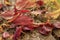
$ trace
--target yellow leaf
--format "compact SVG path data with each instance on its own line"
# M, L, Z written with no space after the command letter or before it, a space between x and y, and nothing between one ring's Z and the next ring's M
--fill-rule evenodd
M0 40L2 40L2 37L0 37Z
M55 19L60 15L59 11L60 13L60 9L57 10L46 15L46 16L50 17L49 16L53 18L54 19Z
M54 18L52 19L56 19L59 15L60 13L56 13L58 14L54 14L53 16L50 16Z
M10 5L11 5L11 3L6 1L5 0L5 4Z

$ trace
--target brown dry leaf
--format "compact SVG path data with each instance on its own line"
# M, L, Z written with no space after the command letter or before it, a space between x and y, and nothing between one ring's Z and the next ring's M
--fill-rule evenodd
M60 37L60 29L56 29L58 30L54 30L53 33L57 36L55 37Z
M24 34L26 35L22 36L21 40L29 40L30 39L30 35L28 34Z
M57 40L50 34L46 36L40 34L40 36L41 40Z
M0 26L0 33L4 32L3 31L3 28Z
M11 3L6 1L5 0L5 4L10 5L11 5Z
M45 39L48 40L57 40L51 35L50 35Z
M10 5L12 4L8 1L10 0L3 0L4 2L4 4L9 5Z
M0 39L1 40L3 40L1 36Z
M42 35L38 32L35 30L31 33L25 34L22 39L23 40L57 40L50 34L46 36Z

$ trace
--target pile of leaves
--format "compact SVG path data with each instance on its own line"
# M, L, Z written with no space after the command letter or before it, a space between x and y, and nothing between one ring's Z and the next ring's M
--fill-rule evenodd
M3 30L2 34L3 33L3 36L2 36L5 39L11 36L10 35L9 32L8 32L10 29L13 29L13 33L12 34L13 34L12 40L18 40L19 37L21 37L21 34L25 31L29 32L28 31L33 31L33 30L37 29L39 33L43 34L43 35L47 35L54 30L53 29L57 28L56 29L60 29L60 21L57 20L52 18L51 16L46 16L48 14L46 13L47 12L47 9L45 8L45 5L44 2L42 0L37 1L36 2L34 1L34 2L30 2L26 0L23 0L23 1L16 1L16 4L14 6L13 10L4 10L2 8L6 8L7 5L8 7L12 5L10 3L6 1L7 3L5 4L6 6L5 6L1 4L2 6L0 7L0 9L2 9L1 11L1 14L0 15L1 18L0 18L0 26L1 26L0 30ZM33 6L32 8L31 6ZM35 15L34 13L36 13ZM36 21L38 21L36 22ZM12 30L10 32L12 31ZM24 4L24 5L23 5ZM37 6L36 5L37 5ZM36 7L35 6L36 6ZM35 8L34 8L35 7ZM3 10L3 11L2 10ZM0 32L1 32L1 31Z

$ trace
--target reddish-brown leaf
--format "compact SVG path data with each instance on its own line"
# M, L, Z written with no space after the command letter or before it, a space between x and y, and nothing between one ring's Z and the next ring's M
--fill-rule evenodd
M34 25L27 25L23 27L23 30L28 30L32 31L34 29Z
M22 32L22 27L18 27L17 29L16 27L16 31L13 37L13 40L17 40L20 36Z
M39 6L41 6L45 3L41 0L40 0L36 2Z
M39 30L40 33L46 35L47 35L51 32L54 27L52 24L48 23L40 25L41 26Z
M1 5L0 3L0 10L3 6L2 3Z
M29 25L33 23L33 21L30 17L26 16L18 16L13 22L14 24L19 25Z
M9 19L13 18L14 12L9 10L6 11L1 14L0 15L2 17L5 19Z

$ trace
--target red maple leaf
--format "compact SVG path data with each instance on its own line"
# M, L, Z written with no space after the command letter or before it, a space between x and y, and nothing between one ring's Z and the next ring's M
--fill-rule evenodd
M40 25L39 32L42 34L47 35L53 30L54 26L54 25L49 23L45 23L45 24Z
M33 21L30 17L26 16L18 16L13 22L14 24L19 25L29 25L33 24Z
M22 31L22 27L18 27L17 29L16 27L16 31L13 37L13 40L17 40L17 38L21 35Z

